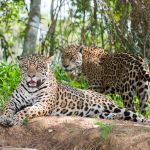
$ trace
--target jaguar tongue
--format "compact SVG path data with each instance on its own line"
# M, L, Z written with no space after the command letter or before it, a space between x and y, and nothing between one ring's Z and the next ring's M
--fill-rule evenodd
M32 84L37 83L35 81L31 80L30 79L29 83Z
M32 80L30 80L29 83L30 86L36 86L36 83L38 83Z

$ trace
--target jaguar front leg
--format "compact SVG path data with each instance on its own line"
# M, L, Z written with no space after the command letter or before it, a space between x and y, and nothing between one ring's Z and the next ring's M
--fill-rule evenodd
M46 100L44 103L43 100L41 104L41 102L36 103L32 106L27 107L20 111L15 114L9 125L9 126L18 125L22 125L24 123L25 119L29 120L36 117L45 116L49 115L52 111L53 109L53 105L47 104Z
M20 103L19 101L17 101L18 103L16 103L15 98L11 97L7 105L5 106L2 116L0 116L0 125L7 126L9 126L10 122L11 122L13 117L14 117L15 113L17 113L20 109L22 106L23 105L20 105L21 100L23 99L20 99ZM24 105L25 108L27 104L27 103L23 103Z
M9 125L13 118L15 114L21 110L21 109L30 105L32 105L32 101L30 97L31 97L30 94L25 91L26 92L21 92L25 89L21 86L21 83L14 92L8 101L8 102L5 107L3 113L1 117L0 115L0 125L6 126L10 126Z

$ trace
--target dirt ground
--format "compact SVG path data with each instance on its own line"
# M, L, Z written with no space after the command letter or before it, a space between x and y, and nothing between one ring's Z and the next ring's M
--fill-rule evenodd
M150 126L145 124L139 124L131 122L114 120L102 120L90 118L72 117L58 117L53 116L49 117L42 117L31 120L27 125L21 126L17 126L8 128L0 127L0 150L24 150L21 148L26 148L26 150L32 150L30 149L39 150L150 150ZM96 125L95 126L96 122L104 122L102 123L112 124L112 129L105 140L102 138L101 134L100 127Z

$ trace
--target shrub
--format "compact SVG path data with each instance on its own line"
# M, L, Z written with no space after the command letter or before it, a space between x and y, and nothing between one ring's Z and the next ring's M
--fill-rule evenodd
M53 66L53 70L55 74L56 79L62 83L76 88L84 89L88 89L88 83L85 77L86 76L81 75L78 81L76 80L72 80L67 72L65 72L63 68L56 64Z
M21 75L18 65L12 64L1 63L0 66L0 109L1 109L9 98L9 97L13 92L16 88L16 87L20 81L21 77Z

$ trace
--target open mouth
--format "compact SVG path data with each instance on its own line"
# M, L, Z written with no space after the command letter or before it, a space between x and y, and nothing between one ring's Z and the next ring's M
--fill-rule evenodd
M65 68L65 71L71 72L75 69L71 68L72 69Z
M28 82L28 86L31 87L37 87L37 83L38 82L31 80Z

